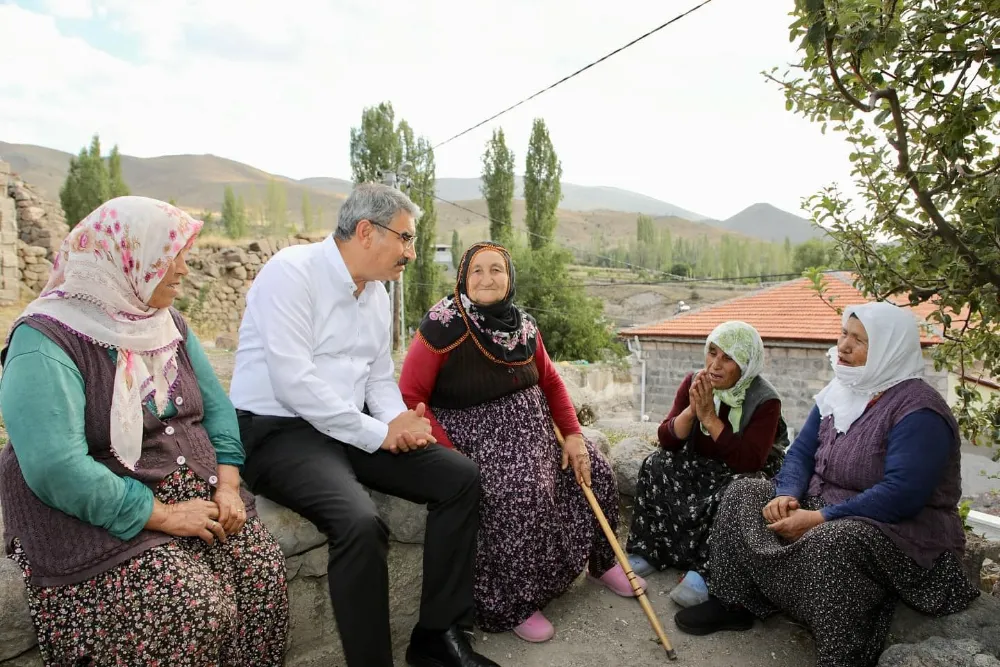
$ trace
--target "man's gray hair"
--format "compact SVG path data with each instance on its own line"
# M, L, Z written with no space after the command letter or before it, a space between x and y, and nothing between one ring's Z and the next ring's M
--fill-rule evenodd
M357 184L340 209L334 237L339 240L348 240L354 236L358 223L363 220L388 227L394 217L401 211L407 211L416 219L420 218L422 212L405 193L387 185L371 183Z

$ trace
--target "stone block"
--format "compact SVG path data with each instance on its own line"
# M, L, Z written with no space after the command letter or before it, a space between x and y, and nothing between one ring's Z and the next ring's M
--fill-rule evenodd
M942 637L953 640L970 640L978 643L982 648L984 653L1000 656L1000 599L986 595L980 595L966 611L937 618L924 615L903 604L898 604L890 632L890 644L906 643L913 644L935 637Z
M235 290L235 289L243 286L245 282L241 279L237 278L229 278L226 282L227 285Z
M899 644L890 647L879 657L878 667L1000 667L1000 660L986 652L980 644L971 640L950 640L939 637L933 637L917 644Z
M37 640L31 618L28 612L26 596L21 569L9 558L1 558L0 563L0 663L27 651L37 644ZM2 533L2 517L0 517L0 533Z
M611 448L611 463L616 475L619 492L624 495L634 497L637 478L642 462L652 453L656 450L656 446L644 438L626 438Z

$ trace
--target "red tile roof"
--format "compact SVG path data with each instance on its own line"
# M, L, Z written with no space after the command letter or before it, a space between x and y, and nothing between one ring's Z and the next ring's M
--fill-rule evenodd
M719 323L730 320L742 320L754 326L765 341L793 341L823 343L835 343L841 328L841 316L835 309L870 301L851 284L849 274L824 275L825 295L826 301L818 295L809 279L804 277L747 295L681 314L655 324L622 329L620 336L687 338L705 339ZM924 303L912 309L918 320L924 323L926 317L937 308L932 304ZM942 341L937 335L924 330L921 337L923 345L932 345ZM905 306L905 298L897 302Z

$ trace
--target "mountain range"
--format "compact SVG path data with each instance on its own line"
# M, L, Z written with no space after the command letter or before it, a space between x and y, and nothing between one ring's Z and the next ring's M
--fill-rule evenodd
M617 188L563 183L556 237L577 251L592 245L598 234L608 239L631 238L635 235L637 213L653 216L656 228L669 229L674 238L719 238L725 234L782 242L787 236L794 244L826 234L808 220L760 202L725 220L716 221L652 197ZM301 221L300 206L306 194L321 227L333 228L340 205L352 188L352 181L327 177L315 177L298 180L271 174L245 164L213 155L177 155L143 158L122 155L123 176L133 193L176 202L180 207L199 212L221 210L224 188L230 185L250 208L264 204L268 185L273 179L285 187L291 221ZM449 243L452 231L457 230L465 243L488 237L489 224L478 178L438 178L436 184L439 241ZM13 170L55 202L68 169L70 153L40 146L0 142L0 158L11 164ZM514 212L515 226L523 228L524 200L515 198ZM522 197L523 181L518 176L515 197Z

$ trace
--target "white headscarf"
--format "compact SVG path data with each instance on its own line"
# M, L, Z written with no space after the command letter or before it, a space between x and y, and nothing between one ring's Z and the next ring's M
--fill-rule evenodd
M40 296L28 305L21 318L31 315L52 319L73 333L99 345L118 351L113 390L110 439L112 451L122 464L132 470L141 456L143 428L143 403L151 398L161 413L166 407L170 391L177 376L177 350L181 337L168 309L154 309L146 305L173 259L192 241L204 224L168 203L143 197L131 196L111 199L80 222L65 239L55 260L53 274Z
M842 321L845 328L852 314L864 325L868 338L868 353L866 365L859 367L851 367L838 364L837 346L831 348L829 354L836 378L814 397L822 418L832 414L836 430L844 434L862 414L873 397L902 382L923 376L925 367L920 345L920 338L916 319L911 312L887 302L875 302L845 308Z

